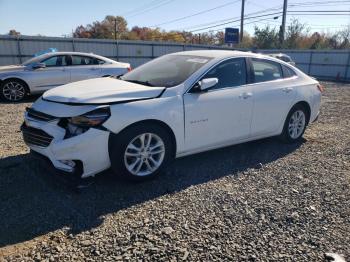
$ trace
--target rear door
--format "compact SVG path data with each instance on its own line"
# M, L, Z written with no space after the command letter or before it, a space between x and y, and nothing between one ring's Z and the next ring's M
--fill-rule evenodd
M35 87L35 92L39 91L42 92L51 88L69 83L70 79L70 74L68 69L67 71L67 60L65 55L58 55L54 56L51 56L39 62L46 64L44 68L39 68L32 71L31 76L31 86Z
M254 105L251 129L251 133L253 137L258 136L267 136L276 132L284 122L290 108L291 107L295 97L294 82L292 77L288 78L283 78L283 72L281 64L271 60L252 58L250 60L251 76L253 84L251 86L251 90L254 100Z
M88 56L76 55L72 55L71 58L71 62L69 68L71 78L71 82L72 82L93 78L100 77L101 75L101 67L98 63L97 59L93 57Z

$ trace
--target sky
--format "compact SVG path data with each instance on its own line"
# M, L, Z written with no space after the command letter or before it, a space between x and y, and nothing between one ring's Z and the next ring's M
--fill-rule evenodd
M85 25L97 20L101 21L107 15L120 15L126 18L129 28L136 25L141 26L156 26L166 30L180 30L184 29L196 33L221 29L225 27L239 27L239 22L231 22L224 25L206 29L221 20L229 21L239 19L241 10L241 0L123 0L0 0L0 34L7 34L10 29L15 29L23 35L31 35L60 36L71 34L73 29L80 25ZM350 24L350 14L333 16L309 15L295 15L287 12L287 24L293 18L297 18L302 22L308 24L310 31L333 32ZM307 6L289 6L287 11L306 10L345 10L350 12L350 1L330 0L289 0L287 4L304 3L311 3ZM284 0L246 0L245 13L247 15L269 8L281 7ZM245 29L252 34L254 26L262 27L266 24L278 27L282 20L281 15L277 14L274 20L272 15L265 17L247 19ZM208 12L201 12L209 9L214 9ZM265 14L277 12L273 10ZM320 5L314 2L323 2ZM258 14L249 16L257 16L262 14Z

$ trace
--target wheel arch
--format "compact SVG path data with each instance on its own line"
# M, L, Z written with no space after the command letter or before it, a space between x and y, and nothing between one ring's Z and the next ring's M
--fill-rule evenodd
M166 130L170 137L172 142L173 148L172 156L175 157L177 150L177 140L174 132L170 126L166 123L160 120L156 119L144 119L146 120L141 120L133 123L127 126L120 130L117 134L113 133L111 133L111 135L116 136L130 128L139 125L144 125L151 124L159 126Z
M303 100L301 101L300 101L296 103L292 106L290 110L296 106L299 105L303 107L306 111L307 115L307 121L306 125L308 125L310 120L311 112L311 108L309 103Z

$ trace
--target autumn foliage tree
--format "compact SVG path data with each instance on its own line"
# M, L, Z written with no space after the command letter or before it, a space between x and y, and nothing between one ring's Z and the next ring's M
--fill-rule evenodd
M225 45L224 40L225 35L223 31L214 31L195 33L184 31L166 31L159 28L155 28L135 26L128 30L127 21L121 16L116 16L108 15L101 21L96 21L90 24L78 26L73 33L73 37L80 38L114 39L127 40L162 41L199 44L218 45ZM242 42L234 47L241 48L274 49L278 48L299 49L323 49L327 48L338 49L350 48L350 25L346 28L332 34L328 34L317 32L311 34L307 24L300 23L297 19L292 19L286 29L285 38L282 44L280 41L280 28L268 25L261 27L255 27L253 37L248 32L244 32Z

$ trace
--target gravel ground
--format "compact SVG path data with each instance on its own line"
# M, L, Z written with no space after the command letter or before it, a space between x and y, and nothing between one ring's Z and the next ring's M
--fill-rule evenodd
M179 261L324 261L325 252L341 253L346 259L350 258L350 85L325 83L327 88L323 100L322 112L318 122L311 125L306 132L304 141L295 145L284 145L273 139L260 140L179 159L160 177L152 181L136 184L119 181L108 171L97 176L92 185L77 193L39 162L32 158L22 140L19 130L24 109L30 102L13 105L0 103L0 147L0 261L71 261L75 260L94 261Z

